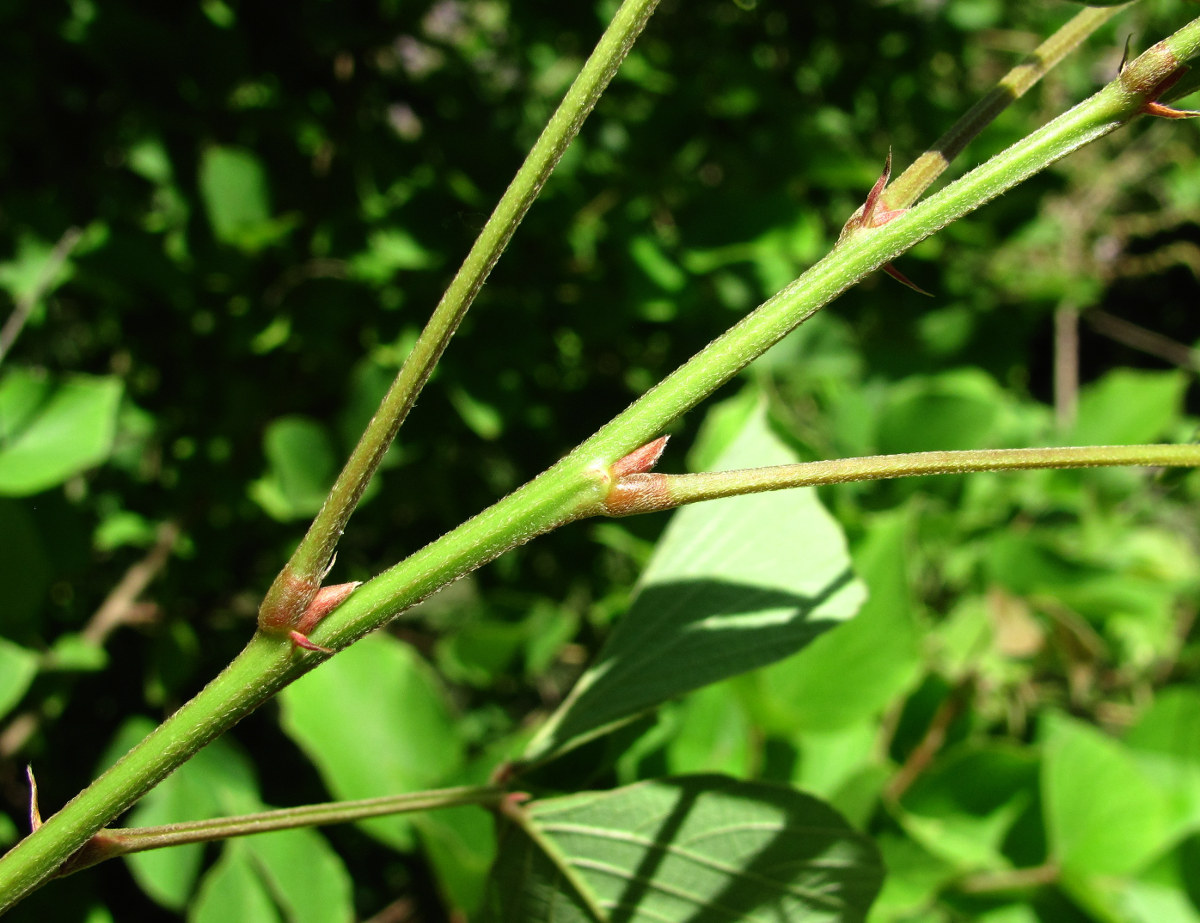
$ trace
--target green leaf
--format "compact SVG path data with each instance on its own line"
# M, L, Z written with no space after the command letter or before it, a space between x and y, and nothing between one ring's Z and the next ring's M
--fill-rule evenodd
M1139 766L1170 802L1168 813L1177 835L1200 830L1200 692L1190 688L1176 687L1159 691L1150 706L1129 731L1125 740Z
M271 516L282 521L312 517L320 508L337 474L337 461L327 433L317 421L302 416L285 416L271 422L264 437L264 451L268 466L267 474L250 486L251 497Z
M282 726L314 762L330 792L340 799L360 799L420 790L446 783L463 763L463 750L444 692L435 674L407 645L384 633L368 636L281 692ZM414 845L410 818L394 816L364 820L360 826L383 842L400 849L411 849Z
M58 382L32 370L16 368L9 371L0 381L0 494L24 496L43 491L103 462L111 453L123 387L116 377L73 376Z
M645 782L608 792L591 792L534 802L523 810L523 825L506 828L489 890L489 922L494 923L657 923L686 920L690 923L728 923L735 920L803 920L809 923L852 923L863 919L882 882L883 869L874 845L822 802L789 788L709 775Z
M671 293L677 293L687 285L687 274L678 265L662 248L657 240L651 235L642 234L634 237L629 246L631 260L660 288Z
M854 579L841 531L821 505L814 490L793 490L731 498L692 506L675 514L641 580L633 605L561 707L531 742L524 758L535 761L577 745L654 706L683 693L786 657L833 625L852 616L863 599L863 587ZM764 412L750 418L736 441L721 456L716 467L727 469L788 462L796 459L768 429Z
M398 271L426 269L439 263L438 255L428 250L410 233L401 229L393 228L372 232L368 240L368 248L350 261L350 269L353 276L376 285L383 285L393 280Z
M763 670L759 677L765 720L778 730L799 727L810 730L846 728L879 713L893 697L915 683L921 668L921 631L912 610L906 573L907 513L882 514L870 522L864 543L854 558L856 570L867 583L869 597L853 620L818 638L797 655Z
M291 219L272 219L266 168L254 153L241 148L213 146L205 150L201 157L199 171L199 190L214 237L218 241L248 252L255 252L272 243L287 233L295 222Z
M1188 376L1182 372L1150 372L1118 368L1083 390L1080 397L1076 422L1068 441L1073 444L1133 444L1153 442L1171 432L1181 410L1183 396L1188 384Z
M1200 923L1200 894L1197 890L1197 884L1200 880L1200 837L1191 837L1178 844L1172 851L1160 857L1121 893L1117 909L1123 923Z
M718 773L741 777L752 774L755 733L746 709L731 681L708 686L691 693L679 704L671 708L670 729L664 755L669 774Z
M353 883L348 871L337 854L323 837L313 829L300 828L264 834L258 834L230 842L225 851L233 853L233 858L245 865L282 910L286 923L328 923L354 920ZM258 920L257 916L233 916L218 918L225 920ZM201 890L202 895L209 893L207 879ZM244 849L230 850L234 844L244 844Z
M270 208L266 172L260 160L250 151L232 147L209 147L202 155L200 165L199 188L214 236L218 240L224 243L240 245L244 233L268 221L270 217Z
M276 906L264 881L255 874L247 852L247 843L231 842L208 875L188 913L188 923L225 923L236 920L252 921L259 923L290 923Z
M463 421L480 438L489 441L494 440L500 436L504 429L503 415L490 403L472 395L460 386L452 386L448 392L449 400Z
M0 637L0 718L8 713L21 699L37 672L38 664L38 655Z
M1128 749L1090 726L1053 713L1044 720L1044 753L1041 781L1042 798L1052 854L1066 872L1086 877L1120 875L1135 871L1166 845L1171 827L1166 797L1139 766Z
M475 806L463 806L414 815L412 819L426 856L436 872L443 897L450 906L458 909L470 919L475 919L483 903L489 869L496 857L494 821L490 812Z

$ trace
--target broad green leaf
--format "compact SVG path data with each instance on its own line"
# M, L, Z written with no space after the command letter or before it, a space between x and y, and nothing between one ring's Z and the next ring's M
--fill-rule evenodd
M0 494L24 496L43 491L103 462L111 453L123 387L118 378L79 375L57 381L31 370L14 368L0 379Z
M227 846L219 860L206 878L188 912L188 923L228 923L232 921L253 921L257 923L289 923L288 918L281 913L264 881L253 872L245 843L233 842Z
M250 836L229 843L226 850L235 843L242 845L229 859L245 865L283 912L283 918L290 923L335 923L354 920L353 884L350 874L337 854L323 837L312 828L297 829ZM206 882L201 887L201 895L211 894ZM258 918L231 916L224 920Z
M37 672L38 664L38 655L0 637L0 718L12 709L25 693Z
M1068 441L1074 444L1132 444L1153 442L1169 432L1178 418L1184 393L1188 384L1188 376L1182 372L1152 372L1128 369L1116 369L1083 390L1080 396L1077 419Z
M882 890L872 908L871 923L882 921L888 923L924 923L941 890L961 874L953 866L927 851L911 839L886 831L875 839L887 872Z
M489 891L489 923L639 923L803 920L807 923L852 923L863 919L882 882L883 869L874 845L822 802L790 788L712 776L691 776L640 783L608 792L591 792L533 802L523 809L524 823L504 829Z
M404 793L443 785L463 764L463 745L452 719L444 691L436 676L411 648L387 634L371 634L281 692L282 726L314 762L331 794L340 799L356 799ZM401 850L414 847L410 819L401 815L361 821L361 827L382 841Z
M1200 831L1200 692L1185 686L1163 689L1126 735L1125 740L1139 766L1170 801L1169 816L1177 833Z
M267 475L250 485L251 496L273 517L282 521L311 517L319 510L336 475L336 458L325 429L313 419L300 416L285 416L272 421L264 437L264 451L268 466Z
M1171 826L1166 796L1138 765L1129 749L1093 728L1061 715L1049 714L1044 720L1041 792L1052 856L1069 873L1085 877L1122 875L1134 872L1166 845Z
M894 696L915 683L921 666L921 630L913 614L906 574L907 513L883 514L870 522L864 543L855 557L855 570L867 584L869 597L853 620L822 636L793 657L764 669L756 679L762 688L763 718L776 729L829 730L853 725L880 712Z
M1160 857L1124 889L1114 902L1117 914L1124 923L1200 923L1200 894L1196 890L1200 877L1200 837L1192 837L1183 841L1168 853Z
M483 903L489 870L496 857L495 823L489 811L474 805L415 814L412 819L426 856L436 872L443 896L449 906L458 909L469 919L475 919Z
M206 149L201 156L199 171L199 189L215 240L247 250L256 250L272 236L271 219L267 174L261 160L251 152L240 148L214 146Z
M641 580L633 604L560 709L532 741L525 759L540 760L591 738L640 713L678 695L786 657L808 643L822 631L853 615L863 599L863 587L854 579L842 534L812 490L794 490L724 499L692 506L676 512ZM796 460L769 429L761 411L750 418L736 441L720 456L716 469L731 469L788 462Z
M754 728L732 681L707 686L690 694L679 704L672 707L672 729L665 748L667 771L673 775L700 773L716 773L739 777L749 776L752 772Z

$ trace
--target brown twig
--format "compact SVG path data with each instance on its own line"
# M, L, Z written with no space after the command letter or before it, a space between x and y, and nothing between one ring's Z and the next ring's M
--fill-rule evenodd
M145 623L154 619L158 610L154 604L138 602L138 598L166 563L181 531L176 523L169 521L160 525L155 543L147 553L127 570L116 586L112 589L80 633L85 642L98 648L102 647L110 634L120 625ZM0 732L0 760L4 760L19 752L37 730L45 716L42 711L32 709L16 714Z
M1079 311L1073 304L1062 303L1057 309L1055 315L1054 360L1054 404L1056 423L1064 431L1074 423L1077 411L1079 384L1079 340L1078 331Z
M974 674L967 673L953 688L934 714L923 737L885 788L883 799L892 803L898 801L930 764L944 745L950 726L966 707L973 693L975 682Z
M1166 336L1131 322L1098 308L1094 308L1087 311L1083 316L1091 328L1100 334L1121 344L1196 373L1200 373L1200 351L1178 342Z
M961 879L957 884L957 890L967 894L987 894L1023 891L1056 883L1061 875L1061 871L1056 864L1049 862L1039 866L999 871L980 872Z
M79 242L83 233L80 228L72 227L65 231L48 256L34 285L29 292L15 299L12 312L0 331L0 361L1 363L19 336L33 311L52 285L58 272Z
M167 562L181 531L177 523L168 521L160 524L155 543L143 558L130 567L98 608L81 633L84 640L98 647L103 646L108 635L116 628L123 624L145 623L155 612L155 608L137 602L138 598Z

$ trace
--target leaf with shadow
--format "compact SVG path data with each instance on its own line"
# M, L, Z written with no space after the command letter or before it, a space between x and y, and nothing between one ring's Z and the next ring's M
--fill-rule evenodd
M666 920L688 923L741 920L804 920L810 923L852 923L863 920L880 887L884 870L876 847L825 803L785 786L700 775L644 782L607 792L590 792L538 801L512 815L518 822L503 829L499 858L490 883L488 920L533 923L644 923Z
M525 762L543 762L671 698L725 678L777 661L799 650L826 629L855 614L865 594L852 572L842 532L810 489L730 498L685 508L675 514L641 580L633 604L561 707L530 743L524 756ZM752 415L738 436L716 462L720 470L796 460L769 430L763 412Z

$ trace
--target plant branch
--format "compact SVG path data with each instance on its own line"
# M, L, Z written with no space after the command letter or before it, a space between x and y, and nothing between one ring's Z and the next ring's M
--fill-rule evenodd
M909 207L943 173L950 163L975 137L1009 105L1021 97L1066 56L1103 24L1134 3L1119 6L1107 7L1088 7L1079 12L1008 73L924 153L920 156L889 186L884 194L887 207L895 209Z
M100 830L60 871L60 875L71 874L107 860L132 853L187 844L218 841L235 837L284 830L349 822L387 815L422 811L466 805L496 805L510 794L496 786L464 786L452 788L349 801L333 802L266 811L257 813L148 827Z
M625 0L500 200L419 337L299 546L267 592L260 609L259 624L265 630L279 632L294 628L319 590L345 526L417 397L482 286L541 189L616 72L657 5L658 0Z
M545 473L356 590L314 630L314 640L335 649L379 627L422 598L535 535L584 516L600 515L613 481L609 466L658 435L670 422L693 407L814 312L865 276L929 235L1074 150L1132 120L1162 92L1162 86L1200 46L1200 18L1139 57L1102 91L883 227L857 234L672 374ZM208 742L290 682L324 660L324 654L295 651L286 637L258 633L225 671L112 768L0 859L0 913L48 878L96 832Z
M1127 466L1155 466L1200 467L1200 445L1169 445L1097 446L940 451L839 459L729 471L673 475L649 473L632 474L617 480L604 502L605 512L611 516L625 516L670 509L687 504L733 496L802 487L892 478L977 472Z

